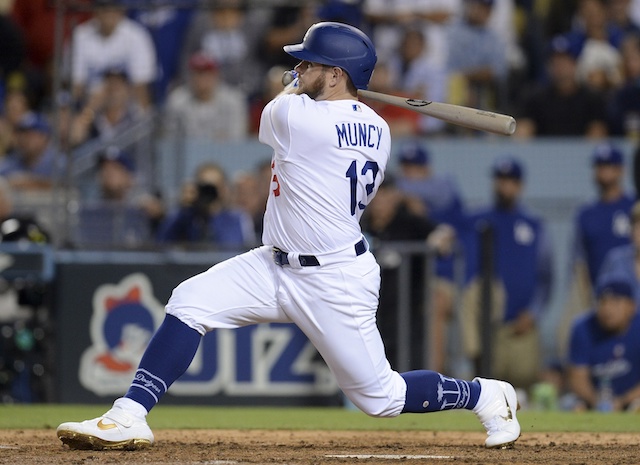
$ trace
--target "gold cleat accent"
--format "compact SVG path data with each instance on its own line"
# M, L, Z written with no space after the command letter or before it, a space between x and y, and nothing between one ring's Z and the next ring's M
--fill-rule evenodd
M116 442L103 440L103 439L93 436L66 430L57 431L58 438L72 450L93 450L97 451L104 450L125 450L130 451L146 449L153 445L149 440L139 438Z

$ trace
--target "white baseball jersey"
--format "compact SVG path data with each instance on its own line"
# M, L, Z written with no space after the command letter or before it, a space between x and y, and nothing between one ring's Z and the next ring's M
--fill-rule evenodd
M259 139L273 148L272 183L265 216L263 244L275 246L287 251L319 255L335 252L352 246L362 238L359 220L365 207L375 194L381 182L390 155L390 134L388 124L365 104L354 100L316 101L305 95L282 95L268 104L262 112Z
M376 321L380 282L379 266L371 252L357 254L354 245L362 239L359 218L380 185L390 152L390 138L388 125L367 106L354 100L316 102L306 96L283 95L268 104L263 111L259 138L273 148L273 179L265 217L263 241L265 245L215 265L210 269L183 282L175 289L166 307L167 312L202 334L217 328L233 328L262 322L293 322L303 331L325 360L343 391L355 405L370 415L391 417L400 414L405 404L406 382L388 363ZM316 255L320 266L303 266L294 259L296 254ZM275 263L272 245L288 252L289 264L284 266Z

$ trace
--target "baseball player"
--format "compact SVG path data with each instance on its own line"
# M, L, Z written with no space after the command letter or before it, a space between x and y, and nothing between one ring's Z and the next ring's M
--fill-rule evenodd
M575 217L574 235L570 259L571 285L563 315L558 328L558 345L563 357L567 349L571 323L573 319L592 304L593 294L604 260L612 249L630 244L631 240L630 235L631 228L630 213L635 201L634 195L626 190L624 184L624 155L619 147L609 142L602 142L594 148L591 158L593 173L593 179L598 191L598 198L581 206Z
M359 221L365 207L371 201L383 179L390 152L390 133L387 123L357 98L357 89L366 89L376 62L376 52L369 38L357 28L340 23L324 22L310 26L301 44L284 46L285 52L302 61L294 68L299 76L262 110L259 139L273 148L271 188L265 215L262 246L218 264L176 286L166 306L166 317L150 342L129 389L104 415L87 421L62 423L57 430L58 437L72 448L98 449L135 449L147 447L155 441L145 417L172 384L189 366L203 334L218 328L234 328L262 322L292 322L299 326L323 357L346 396L366 414L377 417L393 417L406 412L424 413L452 409L472 409L487 430L486 448L510 447L521 435L516 413L518 402L514 388L504 381L476 378L472 381L450 378L433 371L419 370L400 374L390 368L376 322L381 270L361 233Z

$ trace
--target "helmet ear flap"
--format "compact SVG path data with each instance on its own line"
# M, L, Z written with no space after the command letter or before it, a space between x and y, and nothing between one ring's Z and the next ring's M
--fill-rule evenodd
M301 60L306 60L340 68L346 72L357 89L366 89L374 69L377 59L374 45L367 35L355 27L346 24L334 22L323 22L312 25L306 33L301 44L284 46L284 51Z

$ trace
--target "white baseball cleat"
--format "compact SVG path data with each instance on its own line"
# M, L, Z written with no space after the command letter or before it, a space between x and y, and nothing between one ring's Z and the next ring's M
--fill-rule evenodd
M100 417L82 422L70 422L62 423L57 429L57 437L72 449L89 450L137 450L149 447L154 443L154 436L145 419L138 418L119 408L113 408Z
M481 392L477 405L473 410L487 431L488 436L485 442L486 448L511 448L520 435L521 429L515 413L519 408L516 392L512 385L506 382L492 379L476 378L472 381L478 381L481 386Z

